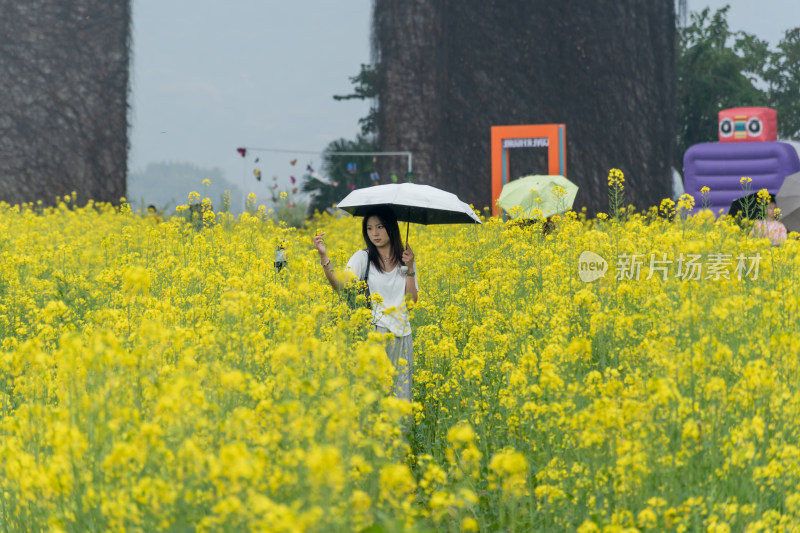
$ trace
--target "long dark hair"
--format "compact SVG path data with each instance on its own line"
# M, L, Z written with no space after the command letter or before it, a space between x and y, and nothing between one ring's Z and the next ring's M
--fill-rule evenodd
M365 242L369 260L379 272L384 271L377 248L369 238L367 230L367 222L370 217L374 216L378 218L386 230L389 238L391 250L391 255L402 265L403 244L397 219L394 213L390 208L383 206L379 206L371 209L363 218L362 223L362 234Z

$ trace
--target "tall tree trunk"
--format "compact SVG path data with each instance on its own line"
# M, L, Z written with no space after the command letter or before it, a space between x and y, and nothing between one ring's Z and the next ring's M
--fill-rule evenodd
M127 101L129 84L130 0L0 0L0 108L0 200L12 203L36 201L52 204L56 197L77 192L79 202L87 200L118 202L125 193L128 140Z
M430 181L430 176L441 175L442 160L434 148L439 142L443 119L441 108L445 64L442 34L442 2L434 0L378 0L375 7L373 29L373 50L378 64L377 91L379 95L379 110L377 122L381 147L385 151L412 151L415 174ZM382 175L405 172L407 159L397 157L375 161Z
M490 204L490 127L496 125L566 123L568 177L580 187L575 206L587 206L591 212L608 210L606 177L610 168L620 168L626 175L627 199L641 208L656 204L671 192L671 163L674 140L674 48L675 16L673 0L532 0L527 2L460 0L375 0L374 43L379 70L379 141L383 150L412 150L420 180L449 190L479 207ZM511 155L513 172L525 173L530 167L513 160L534 162L516 149Z

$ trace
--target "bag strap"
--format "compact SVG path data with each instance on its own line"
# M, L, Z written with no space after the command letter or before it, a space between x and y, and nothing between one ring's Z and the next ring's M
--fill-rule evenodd
M368 257L364 280L366 286L364 292L366 299L366 306L368 309L372 309L372 304L370 298L370 291L368 283L368 280L370 265L369 257Z

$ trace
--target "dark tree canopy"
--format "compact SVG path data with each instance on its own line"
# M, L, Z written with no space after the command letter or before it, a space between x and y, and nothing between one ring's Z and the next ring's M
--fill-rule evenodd
M490 204L490 128L494 125L565 123L567 135L567 176L581 187L575 206L587 205L591 211L608 210L606 177L610 168L620 168L626 175L627 199L640 207L657 204L670 193L675 114L675 13L673 0L578 0L517 2L512 0L375 0L373 32L379 101L377 121L381 150L412 150L418 180L450 190L478 207ZM545 168L530 154L512 169L513 177Z
M0 0L0 113L0 201L15 203L41 200L48 205L57 197L76 191L79 199L117 202L125 193L128 139L127 102L129 83L130 0Z

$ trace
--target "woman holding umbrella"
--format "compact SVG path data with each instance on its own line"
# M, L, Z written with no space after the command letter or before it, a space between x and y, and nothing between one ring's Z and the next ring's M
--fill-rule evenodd
M413 354L412 335L406 303L407 294L415 303L418 297L418 288L414 253L407 245L404 250L397 219L393 211L386 206L375 206L366 213L362 221L362 234L367 249L356 251L347 263L347 268L362 280L366 279L370 294L379 294L382 302L373 306L373 322L377 331L395 335L387 346L387 354L398 372L395 381L395 393L398 398L411 400ZM323 239L324 232L313 237L313 243L318 252L325 275L334 290L339 291L344 286L334 275Z

